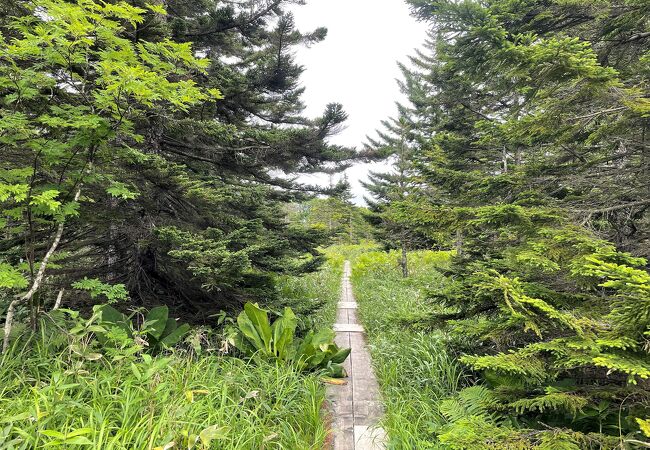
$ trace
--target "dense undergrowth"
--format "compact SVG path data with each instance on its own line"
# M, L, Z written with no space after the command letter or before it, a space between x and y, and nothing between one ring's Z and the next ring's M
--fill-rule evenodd
M436 432L438 427L444 425L446 421L440 410L440 403L470 383L467 375L453 353L446 346L444 333L431 329L428 322L433 306L425 299L424 290L437 288L444 282L443 277L435 268L448 265L450 253L421 251L410 253L411 278L402 279L398 252L384 253L367 246L360 246L355 248L341 248L342 252L353 260L353 289L360 308L360 316L368 334L370 349L386 406L386 414L383 424L390 438L391 448L404 449L432 448L437 443Z
M432 422L432 433L446 448L468 450L588 450L650 448L650 311L649 216L648 103L650 36L647 32L650 4L647 0L463 0L407 0L418 18L430 24L429 40L403 68L402 88L408 99L369 144L374 154L393 157L391 175L372 177L368 190L372 197L372 219L381 231L375 234L384 249L456 249L450 265L441 270L445 280L426 292L427 303L418 305L412 325L397 317L405 328L445 330L448 344L477 383L435 406L445 417L445 425ZM390 275L372 275L380 285ZM403 282L394 282L395 292L405 289Z
M612 370L600 384L568 378L560 371L548 374L548 387L541 395L528 385L513 382L507 386L490 370L477 369L474 360L480 358L488 359L501 355L485 346L485 341L450 323L440 320L454 310L442 302L436 293L445 292L455 285L452 253L421 251L410 254L410 278L402 278L399 252L384 253L360 247L348 255L353 258L353 286L360 308L361 319L367 329L372 354L387 408L384 424L391 439L391 448L406 449L419 448L448 449L632 449L649 447L636 422L643 428L644 407L643 384L628 383ZM618 397L624 390L630 394L621 402ZM524 370L525 362L518 365Z
M39 332L14 341L11 348L0 360L0 449L64 448L127 449L157 449L204 448L237 449L250 448L321 449L327 434L322 416L324 389L318 373L306 374L287 364L259 360L253 361L232 357L219 330L196 329L175 349L148 356L143 342L136 341L119 349L106 349L91 343L90 330L74 330L70 319L63 320L60 312L46 316ZM278 280L279 299L273 310L288 306L294 309L300 317L311 316L300 323L301 333L318 321L321 327L332 322L340 287L341 259L330 262L320 272L301 277L286 277Z

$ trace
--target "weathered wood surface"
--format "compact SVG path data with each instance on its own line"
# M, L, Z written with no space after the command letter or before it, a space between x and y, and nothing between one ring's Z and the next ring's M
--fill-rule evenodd
M336 341L339 346L353 349L344 365L348 375L348 383L342 386L332 385L328 387L328 396L332 417L333 450L378 450L386 448L386 434L378 425L383 413L383 407L377 381L372 368L370 355L366 346L366 340L363 328L358 322L356 302L353 297L350 279L350 263L346 260L342 286L342 295L334 328L337 332Z

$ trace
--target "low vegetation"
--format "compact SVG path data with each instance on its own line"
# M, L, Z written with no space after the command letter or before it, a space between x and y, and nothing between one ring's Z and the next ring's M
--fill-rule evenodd
M320 117L306 117L297 48L322 42L326 28L301 32L292 12L302 0L182 1L0 0L0 321L2 328L0 367L0 449L92 447L101 449L322 448L326 440L321 375L340 376L347 351L334 345L332 331L343 258L354 261L354 284L387 405L386 427L394 448L472 450L633 450L650 447L650 31L650 1L639 0L405 0L415 17L430 26L427 43L402 68L404 101L360 151L330 143L348 117L340 104L328 104ZM301 184L302 174L341 172L355 160L388 160L394 170L368 177L368 209L355 206L347 178L323 187Z
M94 337L105 334L106 326L71 311L56 311L43 317L38 334L26 333L24 338L14 340L9 350L0 358L0 449L63 448L94 448L106 450L216 448L224 449L263 448L321 449L328 433L323 420L324 388L318 370L307 373L295 364L261 358L254 359L235 357L220 329L194 329L173 349L150 353L148 342L158 323L151 316L163 318L165 311L159 309L142 316L142 332L127 332L119 327L113 327L109 333L113 343ZM329 318L338 298L341 263L334 260L320 272L302 277L287 277L277 281L283 303L299 309L306 304L312 305L316 314Z
M431 448L437 442L436 433L446 422L440 408L440 403L469 384L470 379L452 351L447 348L445 333L432 329L429 322L430 314L436 307L426 300L425 291L429 289L439 289L444 280L437 268L448 265L450 253L422 251L410 253L411 277L406 279L402 277L401 263L401 252L395 251L388 253L376 251L370 246L346 247L339 249L353 259L353 288L360 310L360 317L367 331L371 353L386 405L386 416L383 423L393 449Z
M212 355L197 356L182 352L157 357L115 354L94 362L69 350L69 342L44 333L41 337L24 343L3 356L0 378L2 385L0 405L1 418L0 447L5 449L66 448L76 445L99 449L210 448L210 440L218 440L218 448L320 448L326 434L321 419L323 389L317 376L305 376L291 366L278 363L251 363L238 359ZM24 345L30 345L35 349L24 354ZM204 436L195 443L191 436Z
M451 320L458 307L441 299L459 286L455 274L458 257L452 252L417 251L410 254L410 278L404 278L401 267L401 252L378 252L358 247L353 266L353 284L362 320L368 331L371 350L387 407L387 414L384 423L394 448L489 449L621 449L644 448L647 442L644 431L648 400L642 376L621 376L623 369L611 369L597 385L591 375L578 380L579 368L566 365L564 369L552 358L572 350L575 358L581 358L578 348L568 343L566 351L559 348L541 359L537 367L540 380L528 373L535 358L542 358L533 352L500 351L496 344L510 336L510 347L516 342L516 335L510 335L486 314L470 320ZM624 367L637 373L644 368L641 363ZM551 345L542 342L529 344L534 348Z
M330 328L324 328L316 332L311 330L302 338L296 338L297 319L291 308L285 307L283 313L271 323L267 311L261 308L256 304L247 303L237 318L236 327L232 328L233 333L228 338L239 351L255 360L275 360L293 364L298 369L304 371L321 371L330 377L341 378L347 376L342 364L350 354L351 348L342 349L334 342L335 332Z

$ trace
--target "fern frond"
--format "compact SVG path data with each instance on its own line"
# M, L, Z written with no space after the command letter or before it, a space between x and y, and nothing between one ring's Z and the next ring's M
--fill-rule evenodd
M497 402L492 392L488 389L482 386L473 386L462 390L454 397L441 402L439 409L443 416L450 422L454 422L469 416L479 416L490 421L490 408L496 405Z

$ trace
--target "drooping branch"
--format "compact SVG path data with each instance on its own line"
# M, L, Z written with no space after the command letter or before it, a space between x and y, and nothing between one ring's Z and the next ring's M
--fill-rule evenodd
M650 32L642 32L631 36L627 38L616 41L615 46L619 46L646 39L646 38L650 37Z
M257 12L241 20L238 20L230 24L216 27L210 30L203 31L192 33L186 33L185 36L190 37L199 37L227 31L240 28L255 22L268 14L280 5L285 0L274 0L268 4L268 5Z

